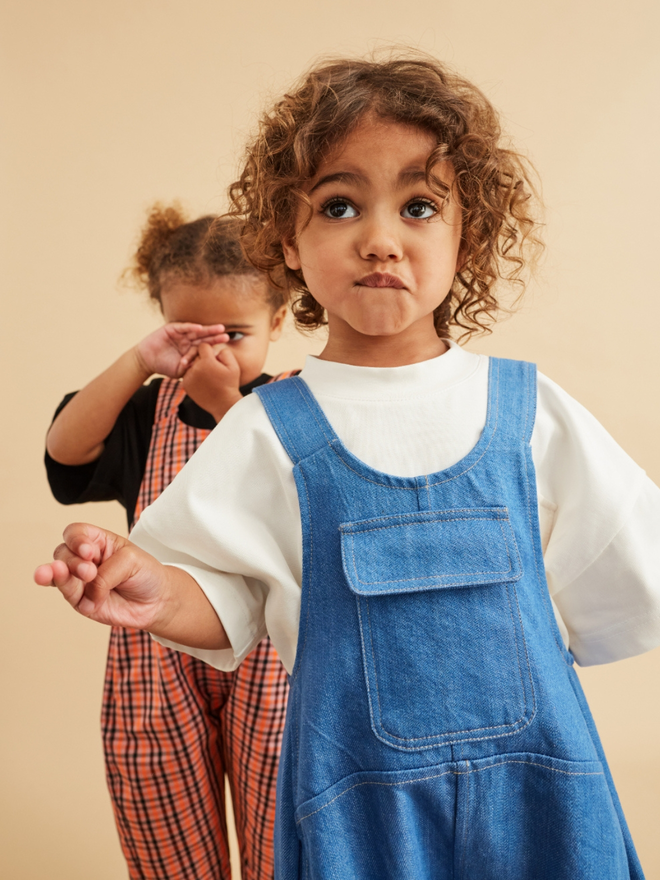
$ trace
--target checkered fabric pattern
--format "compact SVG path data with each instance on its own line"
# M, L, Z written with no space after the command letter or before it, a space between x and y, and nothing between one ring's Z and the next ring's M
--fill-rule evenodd
M273 834L277 766L283 730L288 687L286 674L268 638L260 643L235 672L221 672L194 658L159 645L142 631L112 628L103 700L102 723L107 777L122 848L133 880L230 880L230 870L224 797L224 774L228 777L232 792L243 880L265 880L273 876ZM209 433L183 424L178 417L178 407L185 393L177 380L163 379L160 390L148 459L134 518L163 491Z

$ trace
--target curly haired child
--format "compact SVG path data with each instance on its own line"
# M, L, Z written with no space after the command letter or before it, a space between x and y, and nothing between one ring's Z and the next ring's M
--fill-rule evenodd
M158 304L166 323L131 349L78 393L64 397L47 437L46 468L54 495L62 504L116 499L126 507L129 529L162 492L230 408L246 394L273 378L262 372L269 342L279 337L286 309L283 292L247 263L240 249L237 221L215 222L213 238L207 235L216 218L209 215L187 223L179 208L156 206L150 211L130 273ZM102 714L102 725L107 778L123 852L132 878L230 878L224 795L225 772L231 785L244 878L263 879L273 874L273 834L276 776L287 694L286 674L269 639L262 640L235 671L222 672L197 659L158 645L144 631L114 627L111 632ZM162 376L144 385L154 373Z
M660 644L660 492L590 414L530 364L471 354L449 337L487 328L500 311L500 282L520 285L539 248L531 177L521 156L503 144L497 114L479 90L432 58L413 54L381 60L340 59L318 64L265 115L231 194L247 257L265 272L285 271L298 322L310 328L327 322L328 342L319 358L309 358L300 376L260 388L232 411L168 491L140 520L132 543L88 524L70 525L52 563L36 570L37 583L56 586L79 613L102 622L136 626L224 669L238 663L268 631L290 673L291 687L278 783L276 874L278 880L342 878L416 880L531 878L535 880L636 880L643 875L574 665L612 662Z

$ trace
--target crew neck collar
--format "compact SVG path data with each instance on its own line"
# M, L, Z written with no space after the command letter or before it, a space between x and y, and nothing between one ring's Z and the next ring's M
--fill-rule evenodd
M374 399L413 398L441 392L471 377L487 359L483 356L468 352L451 340L446 340L449 347L442 355L418 363L395 367L363 367L323 360L311 355L307 356L304 368L300 374L316 395L346 399Z

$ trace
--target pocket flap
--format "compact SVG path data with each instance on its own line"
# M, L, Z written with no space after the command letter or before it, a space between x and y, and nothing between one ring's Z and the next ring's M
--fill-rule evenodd
M344 571L353 593L366 596L405 593L445 587L461 587L499 583L517 580L522 576L522 567L507 509L503 507L428 511L382 517L370 520L342 524L340 528Z

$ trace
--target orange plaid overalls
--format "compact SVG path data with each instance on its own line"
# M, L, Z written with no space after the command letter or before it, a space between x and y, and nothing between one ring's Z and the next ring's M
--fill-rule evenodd
M286 674L269 639L264 639L234 672L222 672L190 656L158 645L146 632L114 627L111 633L102 712L102 724L107 778L122 847L132 880L229 880L230 872L224 797L224 774L229 779L234 807L243 880L265 880L273 875L273 836L276 779L288 688ZM187 425L178 418L178 408L186 393L177 380L162 379L149 451L134 518L159 496L210 432Z

